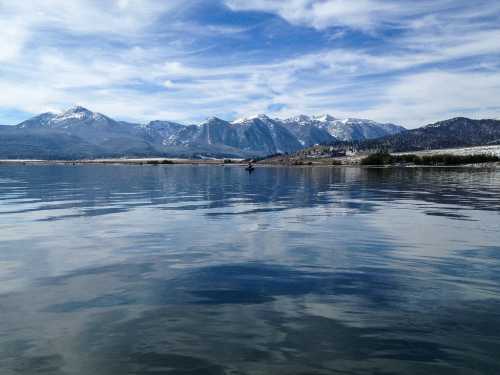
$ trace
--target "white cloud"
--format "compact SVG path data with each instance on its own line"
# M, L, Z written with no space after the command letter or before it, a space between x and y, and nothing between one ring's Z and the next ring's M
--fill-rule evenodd
M60 0L46 0L42 1L32 0L18 1L0 0L3 18L23 16L26 27L58 27L76 32L91 33L98 33L102 32L131 34L146 27L161 15L176 8L181 3L177 0L170 0L166 2L159 2L151 0L104 0L100 1L94 0L74 0L70 1Z
M0 85L0 107L20 108L25 111L37 113L48 107L62 108L77 103L116 117L144 121L157 118L189 122L202 119L211 115L228 116L245 116L251 114L266 112L271 104L280 103L285 105L272 115L286 116L298 114L327 112L340 116L360 116L415 126L455 115L494 115L495 100L500 94L494 73L482 73L434 71L420 74L409 73L383 81L356 81L365 75L384 74L415 67L433 60L434 55L415 56L411 54L396 57L392 55L375 56L365 52L356 53L348 50L335 50L323 53L314 53L276 63L237 65L206 68L196 67L177 62L143 64L142 57L135 61L127 58L118 61L110 60L107 56L94 53L87 57L77 55L71 58L48 51L21 69L21 84L15 75L9 80L4 79ZM176 89L175 90L143 91L129 86L134 82Z
M380 1L366 0L359 0L355 1L343 0L314 1L310 0L256 0L252 1L244 0L227 0L226 3L231 9L236 11L247 10L255 10L277 14L291 23L311 26L320 29L330 26L347 26L359 28L367 28L372 26L375 14L385 11L389 11L390 7L383 5Z
M393 24L402 22L406 17L442 7L450 4L450 0L443 0L431 2L427 1L414 2L404 1L376 0L251 0L225 0L226 5L231 9L237 11L258 11L274 13L291 23L313 27L319 29L335 26L345 26L356 29L367 30L373 29L381 24Z
M211 52L212 62L206 63L203 53L213 46L191 43L203 32L203 27L188 27L176 18L176 11L190 2L177 0L165 2L129 0L21 1L0 1L0 49L0 108L14 109L35 114L49 108L59 108L78 103L118 118L144 121L157 118L191 122L213 115L233 117L265 112L274 104L271 115L287 116L302 113L314 114L327 112L340 116L361 116L415 126L456 115L499 117L499 110L494 101L500 94L498 87L499 65L494 58L500 54L500 27L482 11L450 1L423 1L408 9L391 1L376 0L344 1L281 0L225 1L234 10L258 10L276 13L291 22L321 29L334 25L371 32L386 23L405 27L396 37L385 37L383 50L352 45L257 62L248 62L245 57L235 58L230 53L218 55L218 50ZM159 16L170 15L174 30L168 29L167 43L152 43L160 31L151 28ZM214 27L206 27L206 33L216 38L222 34L243 34L249 29L242 27ZM454 4L458 4L455 13L440 12ZM466 59L475 59L473 64L451 64ZM500 6L494 5L489 9L494 13ZM92 39L86 43L79 43L85 37Z
M233 11L255 11L275 14L292 24L312 27L321 30L332 27L340 27L358 30L371 33L384 28L392 28L398 31L409 29L432 33L437 36L436 32L448 29L457 32L464 31L464 26L470 29L479 25L483 29L489 25L498 28L498 18L500 10L500 3L488 0L479 0L472 2L464 0L422 0L418 2L407 0L274 0L224 0L225 4Z
M0 0L0 27L2 31L0 35L0 61L17 58L30 40L41 37L40 33L50 29L67 31L72 33L93 34L100 35L105 34L109 37L135 37L139 31L146 29L160 16L175 9L181 4L181 0L170 0L166 2L159 2L152 0L106 0L102 1L92 0L46 0L42 1L32 0L15 1L5 0Z
M15 60L20 56L23 47L29 36L29 31L25 26L23 21L17 18L11 19L5 19L0 16L0 62L6 62Z
M175 86L173 82L170 80L166 80L163 82L163 86L168 89L173 88Z
M397 117L396 121L413 126L422 125L452 117L467 116L474 118L490 118L497 117L500 112L500 105L498 101L500 94L500 75L496 72L460 72L452 73L435 70L423 73L414 74L402 77L399 81L388 87L385 93L381 93L381 100L376 108L364 111L364 115L385 119Z

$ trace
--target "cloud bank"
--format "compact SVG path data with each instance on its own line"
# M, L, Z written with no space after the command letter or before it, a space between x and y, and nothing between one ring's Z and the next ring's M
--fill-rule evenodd
M278 116L327 113L338 116L362 117L393 122L412 127L455 116L500 117L500 42L500 4L491 0L482 0L472 3L460 0L411 1L363 0L354 2L343 0L235 0L205 1L195 0L159 2L151 0L75 0L70 2L59 0L13 2L0 0L0 124L16 123L33 114L79 104L118 118L137 121L167 119L190 123L215 115L230 119L263 112Z

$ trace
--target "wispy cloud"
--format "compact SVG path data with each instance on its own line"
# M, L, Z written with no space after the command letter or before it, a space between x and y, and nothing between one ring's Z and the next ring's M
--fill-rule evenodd
M324 29L331 26L344 26L366 30L371 29L378 23L390 21L396 19L402 15L401 7L394 3L390 4L389 2L376 0L360 0L356 1L342 0L329 0L325 1L303 0L256 0L252 1L240 0L227 0L226 3L232 10L239 11L259 11L275 13L291 23L311 26L320 29Z
M141 121L160 118L194 123L212 115L231 118L264 112L279 116L320 113L365 117L400 123L411 127L453 116L500 117L500 107L494 99L500 97L500 43L500 5L493 1L479 0L480 4L449 0L412 2L406 1L364 0L357 2L337 0L270 0L170 1L166 2L129 0L104 1L76 0L71 2L59 0L13 2L0 0L0 123L12 119L12 113L38 113L48 109L61 109L72 104L80 104L119 118Z

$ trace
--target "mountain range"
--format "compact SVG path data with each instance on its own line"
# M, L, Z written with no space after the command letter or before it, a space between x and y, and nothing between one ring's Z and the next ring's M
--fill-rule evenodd
M214 117L199 125L185 125L169 121L153 121L146 124L141 124L119 121L79 106L76 106L60 114L50 113L41 114L14 126L0 126L0 158L9 159L69 159L111 157L150 157L154 156L175 157L253 157L281 153L291 153L316 144L328 144L345 141L359 141L397 134L407 130L403 127L392 124L384 124L362 119L339 119L329 115L317 116L299 116L283 120L262 115L238 120L230 122Z
M477 120L461 117L457 117L418 128L376 139L347 142L346 144L355 144L353 147L359 150L385 150L393 152L401 152L425 150L468 147L488 145L496 145L500 144L500 120L490 119L483 119Z

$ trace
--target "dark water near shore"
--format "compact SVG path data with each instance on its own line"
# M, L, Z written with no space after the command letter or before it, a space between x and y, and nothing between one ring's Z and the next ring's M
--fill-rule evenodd
M0 374L399 374L500 374L500 170L453 169L260 168L250 175L238 167L174 166L0 166Z

